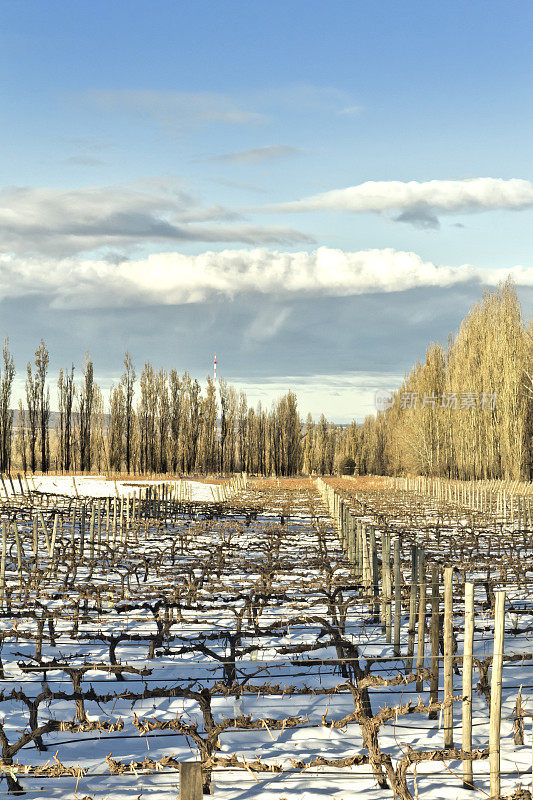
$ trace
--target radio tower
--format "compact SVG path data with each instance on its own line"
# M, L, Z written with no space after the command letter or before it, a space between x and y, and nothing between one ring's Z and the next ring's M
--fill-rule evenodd
M215 352L213 365L214 367L214 383L216 387L216 380L217 362L216 354Z

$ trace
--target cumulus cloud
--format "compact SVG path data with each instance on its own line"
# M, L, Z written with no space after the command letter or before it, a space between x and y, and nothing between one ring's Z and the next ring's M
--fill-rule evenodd
M439 227L438 215L445 213L469 213L500 209L518 210L533 207L533 182L521 179L474 178L462 180L433 180L425 182L371 181L342 189L330 191L275 206L274 210L285 212L297 212L321 210L336 210L352 212L397 212L396 221L405 222L422 227Z
M219 297L230 298L243 294L256 293L284 298L303 296L336 297L385 292L399 292L422 287L447 287L468 282L495 283L511 273L518 284L533 286L533 268L518 267L508 270L481 270L469 265L457 267L439 266L421 259L417 254L389 249L348 252L322 247L313 252L283 252L264 249L209 251L196 255L188 255L175 252L155 253L141 259L114 262L107 260L71 258L46 260L5 256L0 259L0 299L35 294L48 295L53 306L65 308L154 305L176 305L202 302Z
M171 183L154 180L135 186L99 186L69 190L46 188L6 188L0 192L0 251L18 254L37 254L65 256L107 248L125 248L147 243L174 242L241 242L249 245L274 244L291 244L314 241L311 236L286 228L244 224L239 214L220 206L201 206L192 195Z
M208 160L221 163L238 164L258 164L288 157L302 152L301 149L284 145L270 145L268 146L260 147L212 157Z

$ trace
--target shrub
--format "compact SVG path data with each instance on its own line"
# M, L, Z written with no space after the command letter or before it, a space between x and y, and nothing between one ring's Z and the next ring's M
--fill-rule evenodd
M355 470L356 465L354 459L349 456L339 456L337 460L336 469L339 475L353 475Z

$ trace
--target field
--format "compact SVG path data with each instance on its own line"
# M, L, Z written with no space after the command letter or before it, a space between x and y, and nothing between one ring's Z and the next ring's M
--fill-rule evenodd
M0 713L2 791L34 798L178 798L180 762L201 761L203 788L221 800L326 798L461 798L490 795L499 779L502 797L528 798L531 781L531 753L533 590L532 499L529 486L434 483L348 478L237 480L222 491L200 482L154 483L63 478L3 481L2 511ZM472 643L473 693L468 692L468 642ZM501 621L505 631L502 647L494 651L494 631ZM474 615L465 619L465 594L473 590ZM471 750L462 729L471 708ZM502 662L500 708L497 679Z

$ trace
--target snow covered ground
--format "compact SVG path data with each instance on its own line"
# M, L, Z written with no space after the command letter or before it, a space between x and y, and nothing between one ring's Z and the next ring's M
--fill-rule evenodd
M317 525L310 522L303 500L283 526L269 515L247 525L245 520L184 520L164 526L144 522L122 542L112 532L101 530L102 549L94 564L81 558L74 573L69 564L70 529L67 525L60 543L62 559L38 595L24 599L24 587L18 583L14 548L6 566L12 607L1 611L3 633L0 714L11 742L28 723L27 707L10 692L21 690L33 698L46 689L70 695L73 687L65 668L50 666L44 678L38 662L67 665L110 664L110 639L119 637L115 653L117 664L152 670L144 678L128 673L121 682L104 670L90 670L82 680L83 691L94 690L98 698L84 702L89 721L125 722L123 731L53 732L43 737L48 749L41 752L30 742L15 757L21 764L52 765L56 756L65 767L83 767L88 773L82 777L20 776L28 800L97 798L101 800L175 800L180 787L175 769L163 767L149 776L137 764L145 759L197 760L198 750L193 737L167 727L140 735L135 721L198 723L198 731L205 736L199 702L191 698L150 696L150 690L186 687L197 692L225 678L221 659L229 655L230 639L240 618L243 632L238 645L236 678L246 690L240 698L214 693L211 708L215 721L251 714L251 720L301 718L295 727L261 724L256 730L237 724L221 732L219 755L252 762L259 756L264 763L284 769L278 774L217 767L213 772L214 800L393 800L391 789L379 789L368 765L343 767L317 766L303 770L301 764L318 758L341 759L365 753L360 726L354 722L331 726L355 710L351 694L345 690L335 660L338 654L321 620L331 620L327 573L318 561ZM524 746L513 745L513 707L521 684L525 711L532 711L533 667L530 659L533 610L527 603L518 623L524 633L515 634L516 620L508 614L505 653L524 654L524 660L504 664L502 727L502 792L509 795L522 774L524 785L530 784L531 732L527 725ZM388 659L372 665L372 674L392 677L405 669L363 604L348 605L344 638L359 647L361 667L373 659ZM397 763L409 746L419 751L443 748L442 719L429 720L426 712L395 717L382 726L379 735L381 749ZM408 786L418 800L467 800L476 794L462 787L462 766L460 761L428 762L409 769ZM413 683L404 686L370 688L372 710L419 700ZM168 634L150 657L149 646L155 633L159 599L181 598ZM338 585L350 583L332 526L323 520L320 524ZM473 698L474 748L488 745L488 706L483 694ZM55 697L39 704L39 723L50 719L73 720L73 699ZM492 621L488 613L476 615L475 655L482 659L492 654ZM75 479L79 495L110 496L116 485L99 478ZM37 489L74 495L71 478L35 478ZM35 634L45 613L56 614L54 640L45 632L42 651L37 659ZM489 760L474 761L474 775L481 794L488 793ZM211 486L190 481L196 499L212 499ZM455 745L461 745L461 702L454 707ZM128 766L125 774L109 775L107 756ZM19 532L30 555L31 523L19 523ZM524 605L524 590L515 585L509 589L508 600ZM39 565L44 572L48 563L44 540L40 540ZM461 610L456 611L458 653L462 653ZM402 654L407 644L407 616L402 619ZM454 695L460 697L462 676L454 674ZM247 685L278 687L269 692L247 690ZM479 606L486 597L481 584L475 591ZM128 493L135 484L118 483L118 491ZM86 609L76 597L85 591L89 598ZM350 599L350 588L342 590L344 600ZM427 683L421 696L427 701Z
M72 476L36 476L29 478L30 487L43 492L56 493L69 496L80 496L103 497L123 496L150 485L159 485L162 481L152 481L137 479L126 481L111 481L102 476L76 476L73 480ZM213 501L213 489L216 493L215 486L195 481L184 480L176 482L187 488L187 495L191 500L206 501Z

